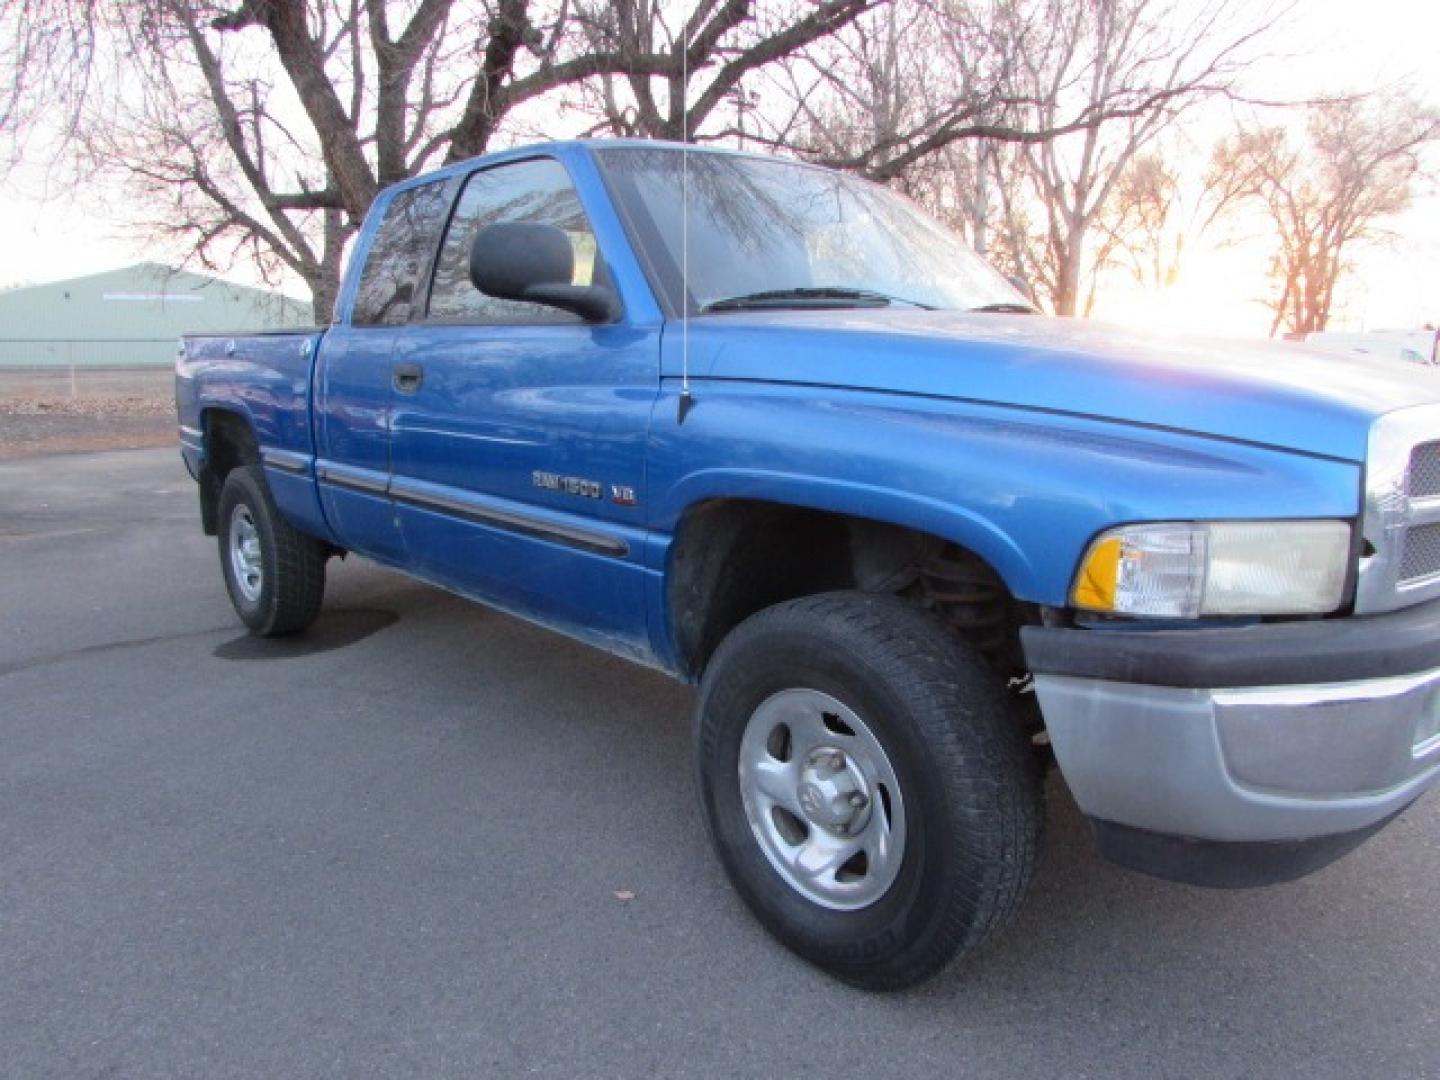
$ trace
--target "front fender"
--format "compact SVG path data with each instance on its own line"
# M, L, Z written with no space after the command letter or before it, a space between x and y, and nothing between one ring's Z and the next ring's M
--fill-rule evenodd
M726 498L761 500L841 513L914 528L959 544L988 561L1020 600L1063 607L1078 560L1095 534L1117 524L1136 521L1275 518L1355 518L1359 511L1360 468L1357 463L1070 415L912 396L777 384L694 381L694 406L680 423L674 388L667 386L655 413L648 493L655 536L650 567L661 570L667 545L685 514L699 503Z
M840 477L765 470L716 467L697 471L683 478L669 493L675 503L687 509L719 499L747 499L851 516L902 526L948 539L984 558L1014 590L1017 584L1032 588L1036 570L1024 551L995 522L969 507L948 503L929 496Z

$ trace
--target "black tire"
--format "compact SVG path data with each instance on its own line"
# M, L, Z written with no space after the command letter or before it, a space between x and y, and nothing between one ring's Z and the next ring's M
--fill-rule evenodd
M257 636L267 637L294 634L307 628L318 615L324 595L326 562L330 551L323 543L295 529L278 512L260 466L237 467L228 473L220 495L217 530L222 571L231 602L243 623ZM237 515L246 515L258 536L260 576L257 596L246 595L255 588L241 585L231 554L232 530Z
M696 708L696 764L703 809L713 842L733 885L763 924L787 947L850 984L873 990L900 990L932 976L955 957L973 950L1008 923L1021 905L1038 859L1044 822L1039 769L999 676L939 619L895 597L846 592L822 594L774 606L744 621L722 643L706 669ZM846 704L877 738L903 791L907 834L894 881L880 897L859 910L835 910L815 902L787 883L768 859L746 817L738 770L742 735L756 708L778 691L801 688L819 691Z

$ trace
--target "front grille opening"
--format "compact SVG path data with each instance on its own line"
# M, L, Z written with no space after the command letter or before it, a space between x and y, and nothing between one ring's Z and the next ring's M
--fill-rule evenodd
M1408 496L1412 499L1425 499L1440 496L1440 441L1433 441L1416 445L1411 453L1408 471Z
M1400 584L1406 584L1440 574L1440 522L1410 527L1404 538L1399 577Z

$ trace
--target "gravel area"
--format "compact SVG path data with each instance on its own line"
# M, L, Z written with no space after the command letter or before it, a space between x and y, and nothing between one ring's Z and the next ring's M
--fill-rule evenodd
M168 446L176 443L172 375L169 368L78 370L73 374L67 369L32 369L0 371L0 460L53 454Z

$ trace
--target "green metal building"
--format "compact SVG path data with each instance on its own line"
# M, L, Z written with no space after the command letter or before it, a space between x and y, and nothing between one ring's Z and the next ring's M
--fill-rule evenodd
M147 262L108 272L0 292L0 367L69 366L85 367L167 365L174 362L177 340L183 333L272 329L310 325L314 321L311 304L285 295Z

